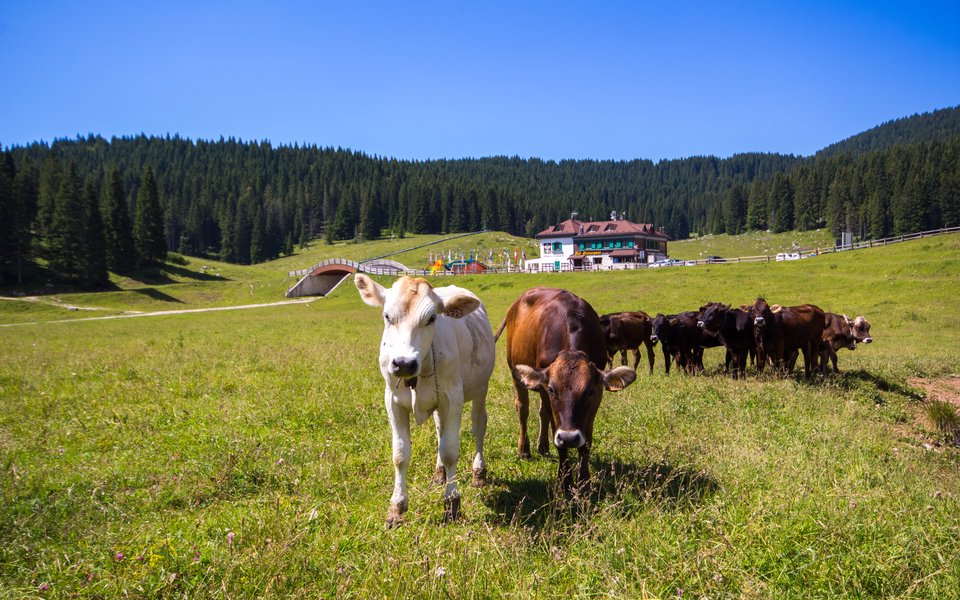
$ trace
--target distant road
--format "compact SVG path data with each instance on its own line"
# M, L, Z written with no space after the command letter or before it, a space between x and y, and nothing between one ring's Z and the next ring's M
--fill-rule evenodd
M267 303L233 306L203 308L193 309L171 310L127 314L71 319L65 319L46 321L0 324L0 327L10 327L28 325L36 325L54 323L68 323L117 319L124 319L168 315L222 311L261 308L277 306L309 303L319 298L316 297L305 298ZM74 307L79 310L83 310L83 307Z

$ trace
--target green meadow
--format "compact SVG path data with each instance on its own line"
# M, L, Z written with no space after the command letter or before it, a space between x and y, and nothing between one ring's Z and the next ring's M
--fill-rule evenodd
M435 285L458 284L480 295L496 328L516 295L535 285L561 286L586 298L600 312L640 309L652 313L695 309L709 300L741 304L762 295L774 304L814 303L834 312L868 316L875 343L840 353L841 374L815 381L749 374L737 382L720 373L722 350L706 350L704 376L664 375L659 346L653 375L642 370L635 385L603 399L595 430L593 495L580 503L566 502L555 488L556 456L521 461L516 454L517 425L510 379L500 345L488 399L487 486L477 490L464 481L461 521L444 526L439 489L431 484L436 446L433 425L414 428L409 511L401 528L383 527L394 475L377 357L382 320L347 281L330 296L304 304L111 320L79 320L85 317L274 302L296 281L286 274L327 257L365 258L423 243L420 238L311 248L301 255L248 267L191 259L137 280L114 278L114 290L96 294L58 293L34 301L0 300L0 506L0 597L21 598L876 598L957 598L960 590L960 456L950 434L924 417L931 401L916 381L944 382L960 373L957 299L960 294L960 236L952 235L783 263L717 265L622 272L492 275L433 279ZM467 469L473 446L468 414L464 417L460 466ZM466 239L451 247L480 247Z

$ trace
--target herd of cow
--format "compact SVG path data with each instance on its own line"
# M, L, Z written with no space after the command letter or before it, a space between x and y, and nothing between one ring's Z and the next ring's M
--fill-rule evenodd
M784 307L769 304L761 297L752 304L736 308L716 302L709 303L697 310L670 315L658 314L653 318L643 311L612 313L601 316L600 321L607 340L611 360L620 352L622 364L627 365L627 350L634 352L634 370L640 363L640 345L645 345L651 374L655 363L653 347L659 342L662 348L665 371L669 375L671 360L687 372L696 373L704 370L702 359L704 349L723 346L726 351L725 369L735 377L743 377L748 359L754 363L758 372L762 372L768 364L778 372L792 371L800 353L804 356L805 375L809 378L815 369L826 375L830 363L838 374L837 351L843 348L854 350L859 343L871 343L869 322L862 316L851 319L844 315L827 312L812 304Z
M444 519L456 520L461 502L456 477L461 419L465 403L471 402L472 430L477 450L473 462L473 485L483 486L487 472L482 452L487 418L485 402L499 336L506 331L506 360L513 379L519 424L518 453L523 458L531 457L527 429L530 390L540 394L538 453L548 455L551 440L559 455L558 477L564 490L585 490L589 484L589 455L593 440L593 425L604 391L620 391L635 381L641 344L646 346L651 373L654 366L653 346L660 342L667 374L672 361L688 372L703 371L703 348L722 346L726 349L726 365L735 377L742 377L751 356L759 372L768 364L781 371L791 369L802 352L808 377L816 367L825 371L829 358L836 369L836 349L871 342L867 320L826 313L814 305L779 307L758 299L753 305L736 308L712 302L695 311L653 317L638 311L599 316L590 304L567 290L539 287L524 292L511 305L495 336L482 303L472 292L455 286L433 288L424 278L401 277L388 289L362 274L355 275L355 284L365 304L382 308L384 327L378 363L385 382L384 400L392 432L392 449L395 479L386 521L388 526L399 525L408 507L406 473L410 460L410 414L419 426L433 415L439 442L434 482L443 486ZM572 449L579 451L576 489L567 456ZM620 353L624 366L607 369L616 353ZM627 349L634 351L634 368L625 366Z

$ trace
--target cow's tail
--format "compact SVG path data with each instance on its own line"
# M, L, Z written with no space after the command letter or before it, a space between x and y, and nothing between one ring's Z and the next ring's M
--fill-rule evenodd
M504 318L494 336L494 340L496 344L500 336L505 328L507 320L508 319Z

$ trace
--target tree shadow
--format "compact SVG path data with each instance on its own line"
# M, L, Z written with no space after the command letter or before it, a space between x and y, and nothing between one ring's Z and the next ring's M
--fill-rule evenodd
M146 296L154 300L176 303L183 303L183 301L175 297L169 295L154 288L140 288L129 291Z
M589 494L585 496L575 493L572 498L564 494L555 478L546 480L529 478L507 481L482 499L497 516L496 521L502 526L517 525L539 529L567 516L576 519L594 511L613 511L623 515L630 515L652 503L665 508L690 503L699 503L721 487L709 473L686 466L677 467L665 462L655 462L644 465L616 460L605 461L591 460L591 485Z
M161 267L161 271L185 278L200 281L230 281L230 279L206 270L194 271L175 265L167 263Z

